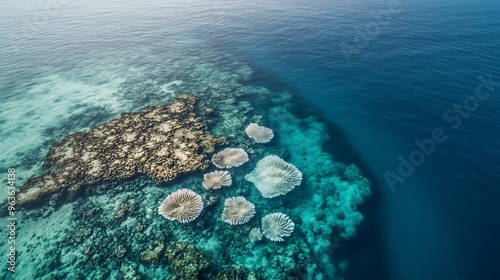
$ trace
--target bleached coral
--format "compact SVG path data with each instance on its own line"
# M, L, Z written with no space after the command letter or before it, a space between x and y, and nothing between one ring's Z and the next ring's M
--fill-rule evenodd
M216 167L221 168L227 168L236 167L240 166L249 160L248 155L243 149L239 148L227 148L217 153L212 156L212 162Z
M287 162L275 155L265 157L258 162L256 168L250 173L245 176L245 180L252 182L265 198L270 198L286 194L292 190L297 186L301 184L302 178L302 173L293 165Z
M266 143L270 142L274 135L273 131L269 128L261 126L255 123L250 123L245 130L246 134L256 142L259 143Z
M282 213L273 213L267 215L262 218L262 231L264 236L270 240L275 241L284 241L284 237L290 236L294 230L295 223L286 215Z
M242 196L232 197L226 199L224 203L224 208L222 216L223 221L232 225L239 225L247 223L255 214L255 208L254 204L248 201Z
M215 171L205 174L204 175L204 179L203 183L202 183L205 188L209 190L214 189L219 189L224 186L231 186L232 182L231 174L227 171Z
M178 221L181 223L187 223L192 221L196 219L200 214L204 208L204 204L200 195L188 189L179 189L166 197L160 205L158 209L158 213L168 220L174 221Z
M249 234L249 238L252 243L262 240L262 233L260 229L261 228L252 228Z

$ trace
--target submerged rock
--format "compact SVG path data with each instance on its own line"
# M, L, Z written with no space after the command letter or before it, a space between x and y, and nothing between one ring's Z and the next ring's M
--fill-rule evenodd
M190 95L181 95L169 104L165 106L148 105L143 111L135 113L125 113L119 118L93 128L88 132L80 132L67 136L60 142L53 145L46 157L46 162L53 170L32 178L22 187L17 197L19 205L32 205L48 199L55 194L63 192L76 193L82 186L107 181L124 179L129 178L138 173L145 174L161 182L170 181L183 174L199 170L204 170L207 166L206 153L214 152L215 146L225 143L225 138L217 138L207 132L206 124L196 114L197 97Z

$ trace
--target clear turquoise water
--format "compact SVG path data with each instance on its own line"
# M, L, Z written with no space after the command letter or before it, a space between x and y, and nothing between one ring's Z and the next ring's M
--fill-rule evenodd
M22 4L7 0L0 12L0 90L4 111L0 119L2 130L2 165L17 164L19 158L32 169L23 174L25 178L39 170L44 149L67 134L92 126L126 111L136 110L151 100L135 98L127 100L111 93L120 91L122 82L142 78L141 69L165 59L205 56L210 53L224 54L226 58L219 60L230 68L230 61L246 63L255 71L249 83L264 86L277 92L287 90L303 100L331 126L332 136L328 147L339 160L357 163L374 184L373 196L361 209L365 217L357 236L336 249L339 260L348 259L347 279L498 279L500 221L498 217L500 154L500 117L495 113L500 101L498 88L456 129L442 115L473 93L479 82L477 77L491 75L495 81L500 81L500 4L496 1L404 1L365 43L356 30L377 26L372 14L387 11L389 1L294 1L269 4L265 1L218 1L207 3L199 1L136 1L132 3L115 0L105 3L90 1L82 3L67 1L54 2L45 8L36 1L28 1ZM428 138L434 128L442 128L448 137L405 181L390 188L384 176L385 171L397 172L399 154L406 158L416 148L414 140ZM357 52L347 60L341 45L353 46L357 37Z

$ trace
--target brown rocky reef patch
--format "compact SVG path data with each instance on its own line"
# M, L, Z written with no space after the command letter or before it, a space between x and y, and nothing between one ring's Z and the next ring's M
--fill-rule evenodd
M170 270L173 275L171 279L172 280L200 279L201 273L207 269L211 264L210 260L199 250L190 243L184 241L182 242L173 242L168 244L165 255L170 265Z
M17 197L19 205L34 205L46 200L52 196L64 193L74 193L83 186L102 182L129 178L137 173L141 173L151 177L160 182L170 181L183 174L199 170L204 170L207 166L208 162L206 154L214 152L215 146L224 144L225 138L217 138L208 133L205 123L197 116L197 98L192 95L181 95L165 106L149 105L143 111L135 113L125 113L118 118L93 128L88 132L80 132L67 136L60 142L53 145L46 156L46 163L51 167L51 171L31 178L21 189Z

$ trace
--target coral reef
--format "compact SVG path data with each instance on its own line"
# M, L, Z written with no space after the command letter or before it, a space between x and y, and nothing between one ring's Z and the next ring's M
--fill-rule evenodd
M288 237L293 233L295 225L291 219L286 215L282 213L274 213L266 215L262 219L262 232L264 236L270 240L275 241L284 241L283 237Z
M234 266L232 267L224 270L218 273L216 277L216 280L251 280L256 279L255 277L246 267L242 266Z
M249 238L252 243L262 240L262 236L263 236L261 231L260 228L252 228L249 234Z
M200 214L204 208L204 204L201 196L194 192L188 189L180 189L168 195L163 201L160 205L158 209L158 213L165 218L172 221L178 221L181 223L187 223L195 220Z
M249 160L248 155L243 149L239 148L227 148L217 153L212 156L212 162L216 167L221 168L226 168L237 167L242 165Z
M205 188L209 190L214 189L219 189L224 186L231 186L232 182L231 174L227 171L215 171L205 174L204 173L203 179L204 177L203 183L202 183Z
M253 183L265 198L271 198L285 194L291 191L297 186L301 184L302 178L302 173L293 165L274 155L264 157L258 162L256 168L250 173L245 176L246 180Z
M250 123L245 130L246 134L256 142L259 143L266 143L270 142L274 135L273 131L270 128L264 127L254 123Z
M227 197L224 203L224 208L222 216L222 220L227 223L233 225L239 225L247 223L255 214L255 206L250 202L241 196L236 197L232 197L228 198Z
M168 244L166 248L166 253L165 255L168 260L170 264L170 269L173 274L172 280L176 280L199 279L200 273L208 268L211 264L210 260L200 251L191 244L187 242L173 242Z
M137 113L125 113L119 118L93 128L88 132L80 132L68 136L51 148L46 157L46 162L53 167L53 171L31 178L22 188L17 197L19 205L35 204L63 191L73 193L79 190L84 184L94 184L99 182L130 178L134 174L143 173L159 181L170 181L183 174L205 169L207 165L205 153L213 152L215 146L223 143L224 139L215 137L208 133L205 125L196 114L196 106L197 98L192 95L181 95L168 105L162 107L152 105Z
M203 174L216 171L212 165L208 171L197 169L178 180L169 181L167 192L161 179L155 180L147 176L133 176L128 180L96 180L92 186L82 188L69 182L66 188L43 194L37 188L32 191L41 198L35 201L50 200L50 206L20 211L23 229L19 237L20 266L26 267L16 275L23 279L213 279L263 279L270 280L293 279L340 279L338 260L332 257L331 247L353 236L363 217L358 207L370 193L370 183L354 165L337 162L325 149L328 133L324 124L315 117L292 113L304 108L288 92L271 90L248 82L252 71L249 67L232 59L226 60L220 56L186 52L169 58L162 57L142 62L132 77L128 77L112 95L119 105L113 112L126 111L139 112L124 115L121 119L144 114L144 110L157 111L158 105L143 109L146 104L164 104L169 101L186 103L173 97L184 92L195 93L199 101L191 112L203 120L203 124L214 135L226 137L227 147L238 147L244 150L249 162L231 170L232 187L208 192L203 185ZM304 174L300 185L286 195L267 199L243 177L254 169L256 162L272 153L291 163ZM186 188L200 194L206 208L194 221L187 223L169 222L157 214L159 204L169 193ZM85 129L90 132L68 136L82 141L69 145L77 148L85 144L96 122L74 125L73 119L62 121L66 128L55 129L46 142L35 147L40 154L28 161L23 157L22 169L31 170L27 177L37 171L31 165L40 164L41 159L55 139L63 139L64 135ZM294 232L281 243L261 237L262 215L276 212L284 213L295 223ZM235 226L226 223L220 218L226 198L242 196L256 205L257 213L247 223ZM247 123L267 124L273 130L276 137L267 145L262 145L249 138L244 129ZM200 128L205 140L192 139L181 130L179 138L181 143L195 143L199 148L195 153L204 157L216 148L215 139L210 139L204 127ZM51 172L40 175L40 179L57 181L64 170L47 160L52 167ZM65 201L65 193L83 195L85 199ZM151 130L152 126L145 133L145 142L139 146L154 140ZM75 149L76 163L84 163L82 151ZM133 138L129 135L107 148L117 151L115 146ZM94 106L86 108L85 114L98 115ZM166 156L164 160L172 160L178 156L175 152ZM190 112L183 118L179 118L180 122L190 122ZM4 272L0 272L0 279L12 279ZM108 172L127 173L128 168L115 170ZM142 128L132 125L126 129L142 131ZM113 134L125 136L118 126ZM104 122L112 118L111 114L98 122ZM51 148L63 147L64 141ZM76 166L75 172L87 167ZM33 147L22 152L29 154ZM106 126L110 134L112 126Z
M152 247L145 250L145 251L141 253L141 260L144 262L158 262L164 251L165 247L166 246L162 243L158 242L153 242L155 243L150 246Z

